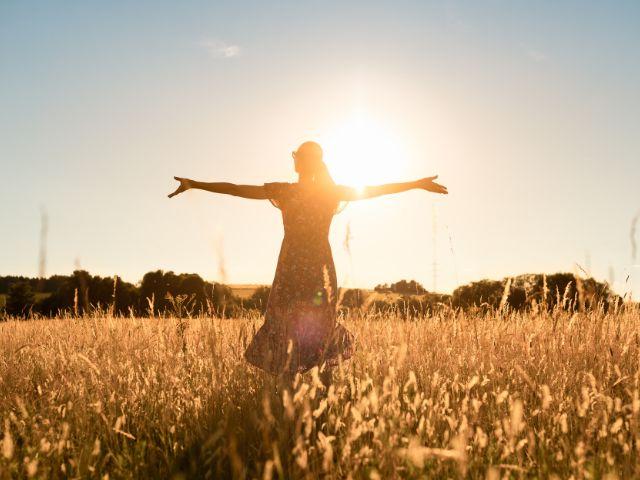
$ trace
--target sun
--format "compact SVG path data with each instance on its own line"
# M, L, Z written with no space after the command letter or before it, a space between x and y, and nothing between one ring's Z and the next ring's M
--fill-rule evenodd
M401 177L407 166L407 157L404 151L403 144L389 127L373 117L362 112L357 112L328 131L320 140L324 153L324 159L336 183L347 185L357 188L394 181Z

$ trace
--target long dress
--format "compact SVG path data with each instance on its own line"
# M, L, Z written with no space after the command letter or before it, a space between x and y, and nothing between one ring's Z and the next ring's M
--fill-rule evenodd
M280 252L276 271L267 305L264 323L256 333L244 355L248 362L272 374L288 374L307 371L314 366L325 363L329 366L335 366L340 359L350 358L353 351L353 335L342 325L336 322L336 307L338 292L335 268L328 236L331 222L338 203L334 192L318 189L313 185L307 186L296 183L266 183L265 188L272 203L281 210L285 232Z

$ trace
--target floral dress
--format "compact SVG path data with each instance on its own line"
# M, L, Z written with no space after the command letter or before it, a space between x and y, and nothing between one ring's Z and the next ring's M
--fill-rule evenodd
M334 193L318 189L314 185L306 186L296 183L267 183L265 188L272 203L281 210L285 231L275 275L267 305L264 324L257 332L244 354L248 362L272 374L299 373L326 362L330 366L336 365L340 356L345 360L353 354L353 335L336 322L337 284L336 273L328 237L330 226L338 201Z

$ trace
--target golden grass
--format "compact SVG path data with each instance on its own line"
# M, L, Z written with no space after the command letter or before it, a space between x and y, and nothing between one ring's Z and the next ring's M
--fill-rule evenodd
M345 322L357 337L357 354L333 373L333 383L327 392L316 371L297 378L291 391L277 387L272 379L248 366L241 357L256 320L89 318L0 323L0 477L162 478L173 476L207 478L546 478L555 475L561 478L640 477L639 380L640 312L628 311L614 314L496 315L476 316L454 313L418 321L358 319Z

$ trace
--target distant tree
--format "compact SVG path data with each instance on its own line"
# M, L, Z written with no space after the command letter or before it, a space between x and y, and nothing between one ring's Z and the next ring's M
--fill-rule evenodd
M507 303L509 307L516 310L520 310L524 309L527 305L527 293L525 289L521 286L515 285L512 284L509 293L507 297Z
M269 296L271 291L271 286L259 286L252 294L248 300L243 303L244 307L250 309L254 309L259 311L263 314L265 314Z
M367 311L375 315L391 315L407 320L429 316L440 310L449 308L451 301L451 296L446 294L426 293L422 295L414 295L388 296L376 299L367 304Z
M172 272L163 272L162 270L146 273L143 278L140 287L140 310L147 313L149 301L153 300L154 315L165 311L172 306L166 295L175 296L179 294L179 285L180 279Z
M396 300L396 312L401 318L410 319L426 316L431 310L431 305L422 298L414 295L404 295Z
M207 312L208 307L207 302L207 286L211 291L211 285L206 282L197 274L182 274L178 276L179 283L176 291L169 292L172 294L185 295L188 299L188 308L192 313L201 314Z
M142 312L148 313L150 300L153 299L154 314L163 313L169 311L175 314L175 302L180 296L181 313L221 315L232 315L240 312L240 301L233 293L231 288L223 284L206 282L198 274L183 274L177 275L170 271L157 270L145 274L139 287L139 305Z
M368 303L367 312L374 315L383 315L381 316L392 314L397 311L397 305L395 301L388 298L383 297L374 298L374 299Z
M599 282L592 278L581 279L570 273L560 273L547 275L539 274L525 274L512 278L506 301L506 305L515 310L521 310L535 306L550 309L556 308L569 309L589 309L601 305L606 309L613 305L621 303L621 298L612 292L606 283ZM453 293L452 300L453 306L463 308L477 307L490 308L498 308L502 300L508 278L501 281L483 280L458 287Z
M138 300L137 288L133 285L123 281L118 277L108 277L92 276L87 271L77 270L69 277L60 277L56 280L57 290L39 302L38 310L46 315L54 315L67 311L74 311L74 313L83 314L87 312L92 308L98 308L107 311L113 309L114 313L121 315L128 314L130 310L137 308Z
M366 292L360 289L346 289L342 295L340 306L350 309L354 309L361 308L364 304L366 297Z
M118 315L126 315L130 313L136 313L136 309L139 303L139 292L136 286L128 282L124 281L118 276L114 277L115 285L113 289L113 303L114 313Z
M487 279L461 286L455 289L452 295L452 302L455 307L465 308L476 307L481 307L498 308L504 291L504 283L500 281L486 280Z
M240 311L240 301L234 294L232 288L226 285L218 283L213 283L212 290L210 297L211 305L213 308L213 314L220 316L225 316L227 317L237 315Z
M424 303L425 303L433 310L444 306L448 307L451 306L452 296L448 294L434 293L428 292L421 296Z
M388 284L384 283L385 284L379 284L374 287L374 291L380 293L385 293L390 292L390 288Z
M408 280L401 280L391 284L389 288L392 292L397 293L403 295L420 295L426 293L427 291L421 284L414 280L406 281Z
M24 281L12 284L9 289L6 304L6 311L8 315L26 318L30 315L35 304L35 296L29 283Z
M183 274L179 276L178 292L183 294L194 295L204 298L205 292L205 282L199 275L195 274Z
M74 301L76 297L71 277L66 277L66 280L58 286L57 290L47 297L41 300L38 305L38 310L43 314L49 316L53 316L66 311L71 311L74 307Z
M414 280L401 280L391 284L380 284L374 287L374 291L380 293L396 293L402 295L419 295L427 293L427 290L418 282Z
M51 293L55 292L63 286L67 282L69 277L64 275L53 275L45 279L39 280L39 287L38 291L45 293Z
M26 283L29 285L33 292L37 291L37 287L40 280L36 278L32 278L21 276L15 276L11 275L9 276L0 276L0 294L8 294L11 286L17 283Z
M0 276L0 294L8 294L9 289L13 284L22 282L24 283L28 283L34 293L51 293L56 291L60 286L68 280L69 276L60 275L56 275L46 278L33 278L21 276L15 276L11 275L9 276Z

